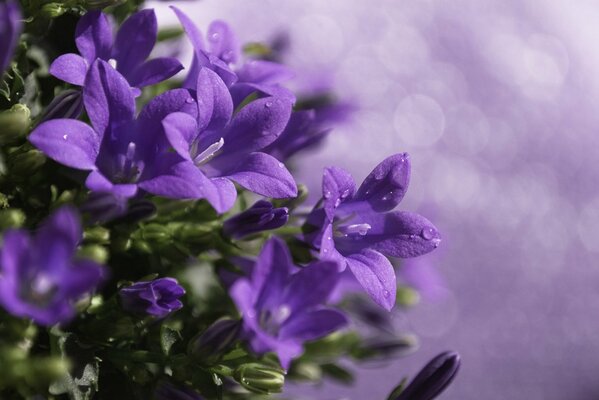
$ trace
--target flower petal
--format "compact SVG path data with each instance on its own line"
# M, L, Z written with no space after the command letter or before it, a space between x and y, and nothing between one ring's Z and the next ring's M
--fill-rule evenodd
M279 338L283 340L292 338L297 340L306 341L320 338L338 330L347 325L348 321L347 317L339 311L325 308L302 313L289 319L281 328L279 334Z
M240 49L237 39L229 25L223 21L219 20L215 20L209 25L207 34L210 50L210 52L227 63L235 63L239 57Z
M233 113L233 104L231 96L227 87L223 80L214 72L207 68L202 68L199 73L197 83L197 98L199 115L198 119L198 123L200 131L209 130L221 130L229 121Z
M344 169L337 167L329 167L324 169L323 174L322 189L324 201L324 206L325 212L330 221L332 221L334 217L336 208L343 202L353 196L355 191L355 185L354 180L350 173Z
M84 58L76 54L69 53L60 56L54 60L49 69L50 74L63 81L79 86L83 86L88 69L88 65Z
M18 1L4 1L0 3L0 36L2 39L0 42L0 74L2 74L7 67L12 58L15 46L19 38L22 28L22 17Z
M178 8L174 6L169 6L175 13L180 22L184 29L186 34L191 42L193 47L196 52L204 49L204 45L202 35L200 31L190 18L182 11Z
M289 250L283 241L277 238L273 237L265 243L257 259L252 272L252 286L255 292L256 302L254 307L258 310L267 309L271 306L276 306L281 305L281 297L284 289L285 283L290 273L294 268Z
M74 262L72 267L69 272L69 279L65 281L63 289L70 297L77 298L94 290L105 278L106 271L98 264L90 260L79 260Z
M358 281L372 299L379 305L389 311L394 307L396 295L396 285L397 287L395 272L389 260L379 252L370 249L366 249L361 252L350 256L346 258L348 266Z
M104 60L109 60L113 41L112 34L112 29L106 15L100 11L89 11L79 19L76 29L75 36L76 45L80 53L87 62L91 64L98 58Z
M282 303L290 307L292 314L299 312L326 302L329 296L332 292L338 281L339 275L339 267L336 262L326 261L315 262L304 268L292 276L286 288L283 296Z
M166 136L169 142L177 153L186 160L191 161L190 148L192 142L197 134L198 130L196 120L188 114L180 112L177 112L170 114L162 120L162 125Z
M3 243L0 258L0 283L6 285L11 288L17 288L17 283L15 280L22 269L21 263L26 262L31 248L29 235L26 231L18 229L12 229L3 234ZM2 291L0 291L0 303L2 300Z
M99 133L102 138L107 130L129 123L133 118L135 111L135 100L130 87L125 78L104 61L100 60L96 60L92 65L86 77L83 93L85 107L93 127Z
M155 44L157 36L157 20L154 10L150 9L145 9L132 15L123 22L117 34L112 55L116 61L117 68L120 73L129 78L131 73L148 58Z
M138 186L135 184L114 184L106 178L103 174L96 170L93 170L88 176L85 183L90 190L97 192L104 192L111 193L118 197L129 198L133 197L137 194Z
M173 76L183 69L183 67L177 59L169 57L163 57L161 58L155 58L141 64L129 74L128 79L131 85L140 88L161 82Z
M244 64L237 73L240 82L246 82L258 84L274 84L283 82L293 78L295 75L290 68L282 64L264 60L251 60Z
M410 164L409 157L407 153L396 154L387 158L374 168L372 172L368 175L358 190L354 200L357 201L365 201L369 203L373 210L380 212L389 211L396 207L404 197L408 187L410 176Z
M78 212L72 206L63 206L54 212L43 224L38 230L36 237L36 240L42 236L49 242L53 241L58 236L64 237L72 248L74 250L78 243L81 241L82 237L81 221Z
M100 139L97 133L88 125L80 121L68 119L57 119L43 122L30 134L28 138L31 143L49 157L61 164L77 169L88 170L92 170L96 168L95 162L99 152L100 144Z
M289 198L297 196L297 187L294 179L284 165L273 157L264 153L255 152L248 155L239 162L227 176L232 179L247 189L255 193L265 196L275 198Z

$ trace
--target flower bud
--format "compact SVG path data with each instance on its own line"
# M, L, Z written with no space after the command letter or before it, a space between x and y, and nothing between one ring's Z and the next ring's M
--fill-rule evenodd
M220 358L237 339L241 329L241 325L240 321L233 320L227 318L216 321L203 332L190 341L188 352L197 361L202 364L208 365L215 364Z
M108 252L106 248L100 245L95 244L91 245L84 246L79 250L78 255L86 259L90 259L98 263L103 264L107 262L109 256Z
M104 227L100 226L96 226L89 228L84 231L84 241L94 243L104 244L108 243L110 239L110 231Z
M274 208L270 202L262 200L257 202L252 206L243 212L225 221L223 225L223 230L224 234L233 238L238 239L251 234L278 228L284 225L288 221L289 215L287 208Z
M285 380L285 374L282 369L257 363L249 363L238 366L234 373L234 378L245 388L250 391L261 394L280 393L282 390Z
M0 230L3 230L11 228L20 228L24 224L26 217L22 210L16 209L7 209L0 211Z
M46 16L50 18L54 18L58 17L62 15L68 11L68 8L61 4L57 3L49 3L42 6L41 13L41 14Z
M8 157L8 167L12 176L19 177L29 177L39 169L45 162L46 158L43 153L36 149L31 149L23 152L19 151L11 153Z
M10 144L25 136L29 129L30 123L30 110L26 105L20 104L15 104L13 107L0 113L0 126L2 126L2 130L0 132L0 144Z
M65 118L76 119L80 116L83 110L83 99L81 90L71 89L62 92L52 100L52 102L48 105L41 118L40 122L42 122L53 119Z
M160 278L152 281L144 281L135 283L130 286L121 289L119 293L123 309L129 312L140 315L149 315L161 318L165 317L172 312L180 309L183 305L179 299L185 294L185 291L174 278Z
M422 400L432 400L442 393L453 380L458 372L460 365L460 358L457 352L444 352L432 359L418 374L413 380L401 393L398 397L393 398L393 400L411 400L415 399Z

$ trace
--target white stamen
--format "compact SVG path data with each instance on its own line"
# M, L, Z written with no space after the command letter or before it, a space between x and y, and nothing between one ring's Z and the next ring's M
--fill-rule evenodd
M221 137L218 141L214 143L209 146L203 151L195 157L194 161L197 166L206 162L210 159L223 147L224 143L224 139Z

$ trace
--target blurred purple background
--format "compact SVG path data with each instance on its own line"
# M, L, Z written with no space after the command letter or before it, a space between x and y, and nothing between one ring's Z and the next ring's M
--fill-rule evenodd
M318 192L322 167L333 164L348 168L359 182L381 159L393 153L407 151L412 155L413 171L411 186L401 208L421 212L431 218L445 235L440 250L409 265L408 281L429 282L420 305L406 313L396 313L397 326L420 335L422 348L413 355L383 367L362 370L353 388L331 385L302 391L307 399L383 399L402 376L414 374L432 355L449 348L461 352L464 369L442 399L540 399L599 399L599 262L599 156L599 1L533 0L390 0L373 2L340 0L259 1L209 0L176 3L205 28L215 17L229 21L244 41L264 41L283 29L290 31L292 46L289 61L305 79L298 87L321 85L333 76L338 94L361 105L353 123L335 130L321 151L303 156L298 172L299 180ZM156 4L163 26L176 21L165 3Z

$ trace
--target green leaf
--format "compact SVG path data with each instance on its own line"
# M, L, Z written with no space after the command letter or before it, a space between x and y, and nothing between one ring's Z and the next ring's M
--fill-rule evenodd
M407 378L403 378L400 382L391 392L387 398L387 400L394 400L402 393L405 388L407 384L408 380Z
M176 342L182 339L182 338L179 332L170 328L167 326L163 325L161 328L160 338L161 348L165 355L169 355L172 347Z
M345 384L350 384L354 382L354 377L352 373L346 369L336 364L322 364L321 368L324 375L330 377L330 378Z

